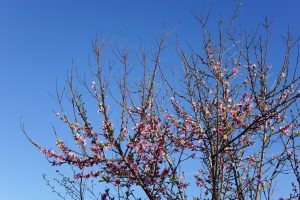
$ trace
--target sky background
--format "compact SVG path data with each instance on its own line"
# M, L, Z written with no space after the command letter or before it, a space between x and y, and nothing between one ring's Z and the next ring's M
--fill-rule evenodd
M125 34L130 48L137 46L140 37L151 46L155 37L160 35L163 30L170 30L176 27L178 36L196 46L200 36L199 27L191 12L192 9L202 10L204 5L208 7L212 4L212 12L211 25L215 23L219 16L227 17L234 9L237 1L229 0L207 1L193 0L153 0L149 1L135 0L117 0L103 1L89 0L85 1L73 0L0 0L0 137L0 200L51 200L56 199L42 179L42 173L51 174L55 169L51 167L42 154L30 144L21 133L20 122L21 116L31 136L45 146L53 146L55 143L51 129L51 124L55 124L58 120L53 116L52 109L57 108L56 102L48 95L55 92L56 78L59 84L63 84L68 70L72 64L72 60L78 62L80 67L85 70L91 53L91 42L99 32L110 38L115 38L121 40ZM265 15L274 19L273 34L273 47L276 51L273 55L282 49L282 41L279 36L286 34L288 28L299 37L300 33L300 1L296 0L245 0L242 5L240 14L239 23L246 28L255 28ZM274 55L274 63L279 59ZM282 192L287 188L281 188Z

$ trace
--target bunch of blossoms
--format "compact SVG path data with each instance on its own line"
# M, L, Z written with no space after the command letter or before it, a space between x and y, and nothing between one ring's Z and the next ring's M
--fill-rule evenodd
M132 96L128 95L127 80L127 53L124 49L119 56L120 62L124 67L124 74L123 79L120 84L121 101L116 101L120 106L120 112L121 124L115 125L111 119L107 96L108 91L101 61L103 50L96 39L93 47L93 51L96 59L97 70L95 73L96 80L92 82L91 86L85 82L83 84L89 93L95 101L98 108L97 112L103 121L101 129L95 128L89 119L88 112L82 96L79 92L74 82L75 75L71 74L68 81L68 99L71 99L71 105L74 115L70 119L64 109L63 103L63 94L57 93L57 99L61 110L56 115L69 129L75 145L67 144L59 138L58 134L55 129L57 140L57 151L47 149L27 137L41 152L45 154L50 163L55 166L59 166L65 164L78 168L78 173L73 176L77 179L88 178L94 178L102 182L106 183L106 188L102 195L102 199L138 197L136 196L147 197L150 199L175 199L179 197L184 200L186 197L183 191L186 186L182 173L179 173L178 164L174 163L173 155L178 152L177 145L172 145L174 133L171 131L177 130L181 132L188 131L176 126L172 127L171 123L163 117L159 118L162 111L157 109L158 104L155 98L154 81L159 64L160 56L165 38L163 37L160 41L154 59L153 71L148 77L144 77L141 87L140 100L139 105L133 102ZM107 194L112 187L118 188L118 194ZM142 51L140 55L146 55Z
M107 96L109 92L103 69L102 56L103 50L96 40L92 49L96 59L95 80L90 87L84 80L83 84L95 102L102 122L101 130L89 121L88 113L82 96L73 82L74 76L70 77L68 83L69 97L73 111L72 119L67 117L62 104L62 95L56 95L61 111L57 115L68 127L77 148L73 148L57 137L57 151L51 151L30 140L38 148L44 153L52 164L57 166L67 164L78 168L80 172L74 178L94 178L106 183L108 188L116 187L118 192L111 193L106 189L102 195L104 199L118 198L122 199L135 198L139 195L152 199L185 199L189 198L200 199L271 199L276 181L287 171L294 172L298 182L294 183L290 197L298 197L300 184L297 152L299 148L295 132L299 131L299 109L294 109L300 97L299 91L298 60L296 59L295 70L291 70L290 57L293 46L293 36L288 35L283 65L277 68L278 76L272 77L268 58L269 26L267 20L264 25L265 43L259 31L255 34L240 34L240 38L235 38L234 33L231 29L224 28L220 24L217 42L206 28L206 18L198 18L203 31L203 53L187 52L180 44L176 46L178 57L182 62L183 72L181 77L183 90L179 89L172 85L172 79L168 77L161 65L160 59L166 37L162 37L152 58L151 73L147 73L149 63L144 49L141 50L139 58L144 69L144 75L139 85L138 92L130 92L128 77L128 52L124 49L117 49L115 56L123 66L123 76L118 84L121 95L119 99L111 96L120 107L119 124L115 123L111 119ZM156 90L155 85L158 71L165 90ZM167 105L162 105L161 97L166 95L170 97ZM197 191L197 196L189 196L190 190ZM134 99L139 99L137 104Z
M177 90L178 82L174 86L162 71L162 76L166 84L167 93L170 94L175 114L166 116L173 125L179 128L172 137L173 144L183 151L183 155L188 159L192 159L195 166L194 182L190 180L189 185L196 183L201 193L194 199L270 199L276 189L276 181L287 172L295 174L296 183L291 183L291 195L287 198L298 199L300 186L299 177L299 159L296 151L299 151L299 134L295 134L299 129L299 110L298 105L300 97L299 86L298 55L292 66L291 53L296 42L289 32L286 42L286 50L282 66L276 66L276 72L268 62L270 24L267 19L262 26L263 30L254 34L249 35L245 33L240 34L240 38L235 38L235 33L221 27L218 34L220 38L214 44L212 35L205 27L207 18L198 18L203 30L204 44L204 52L201 56L193 50L189 53L179 43L176 48L184 69L184 74L181 78L183 90Z

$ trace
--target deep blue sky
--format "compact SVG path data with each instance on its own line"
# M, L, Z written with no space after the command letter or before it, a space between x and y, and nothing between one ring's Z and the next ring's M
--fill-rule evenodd
M52 200L56 198L46 186L42 178L42 172L50 173L54 170L37 150L27 142L21 131L19 124L21 115L32 137L41 143L50 146L55 143L52 136L51 124L57 122L51 110L57 106L48 93L54 93L56 77L61 84L65 80L66 74L71 65L73 59L80 63L81 67L87 66L88 58L91 53L91 41L98 32L103 32L107 37L121 39L121 36L126 34L127 41L133 46L137 44L138 38L144 39L146 43L151 45L155 36L160 35L164 24L167 30L176 27L179 37L194 43L199 41L199 29L196 22L191 13L191 9L202 9L203 5L213 5L212 22L217 19L220 15L225 17L232 12L237 1L226 0L212 1L191 0L171 1L153 0L149 1L135 0L118 0L102 1L90 0L86 1L72 0L0 0L0 123L0 200ZM299 16L300 0L249 0L243 2L240 14L240 23L247 28L255 28L265 15L274 18L273 36L277 39L274 48L280 50L282 43L279 36L285 34L289 25L293 33L299 36L300 32Z

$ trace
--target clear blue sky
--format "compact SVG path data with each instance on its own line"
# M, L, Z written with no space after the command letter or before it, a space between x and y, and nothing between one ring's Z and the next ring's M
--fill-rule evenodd
M89 0L85 1L73 0L0 0L0 136L0 200L52 200L56 198L46 186L42 178L42 172L50 173L54 171L43 156L33 146L29 144L21 133L20 125L20 117L23 116L23 120L32 137L41 143L52 147L55 142L52 136L51 124L57 122L51 110L57 106L48 93L54 93L56 77L62 84L65 79L67 70L71 68L72 58L80 62L81 67L86 66L91 52L91 41L95 36L97 32L104 32L108 38L120 37L126 33L128 41L134 46L139 37L145 40L149 44L154 41L154 36L160 34L164 24L167 30L176 27L180 38L185 38L191 43L198 41L199 29L191 13L191 9L202 9L203 5L209 5L212 1L213 9L212 21L216 20L220 14L225 17L232 12L237 1L225 0L206 1L196 0L153 0L149 1L135 0L117 0L103 1ZM244 26L253 28L265 16L271 16L274 20L273 36L278 44L282 44L279 36L285 34L289 26L296 35L300 36L300 0L244 0L240 14L240 21ZM273 43L275 49L283 47Z

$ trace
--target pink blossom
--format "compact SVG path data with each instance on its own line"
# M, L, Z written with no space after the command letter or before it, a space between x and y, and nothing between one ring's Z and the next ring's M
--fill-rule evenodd
M232 71L232 73L234 76L239 72L238 68L234 68Z

